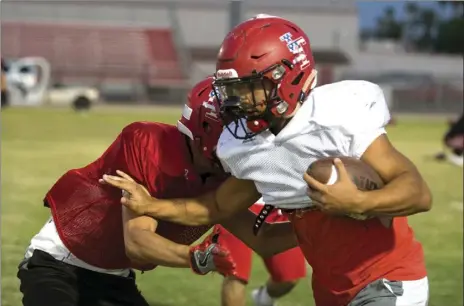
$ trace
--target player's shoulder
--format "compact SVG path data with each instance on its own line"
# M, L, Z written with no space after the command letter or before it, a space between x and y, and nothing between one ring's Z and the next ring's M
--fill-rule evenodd
M179 132L176 126L162 123L152 122L134 122L125 127L122 133L123 137L135 147L137 152L149 157L149 163L158 167L158 170L171 176L184 175L185 162L188 151L187 147L185 143L184 135Z
M323 126L333 126L345 128L348 130L357 129L368 123L371 125L383 125L389 120L390 114L381 87L371 82L358 80L348 80L325 85L317 88L311 93L310 97L313 103L312 119L316 122Z
M154 144L166 144L180 136L180 134L176 127L172 125L162 123L154 122L138 121L130 124L123 128L122 133L123 137L128 137L143 143L150 142Z
M183 139L182 135L175 126L167 124L154 122L147 122L142 121L138 122L134 122L126 126L122 131L121 136L127 144L131 144L136 147L141 151L144 151L148 154L156 156L161 159L164 156L168 156L174 152L180 151L182 147Z
M178 129L175 126L167 124L155 122L142 121L138 121L129 124L123 128L123 133L138 134L138 133L143 134L151 134L155 135L160 136L172 133Z
M376 84L368 81L360 80L346 80L321 86L314 89L314 97L317 102L345 105L362 104L361 101L373 100L380 95L384 95L382 89Z

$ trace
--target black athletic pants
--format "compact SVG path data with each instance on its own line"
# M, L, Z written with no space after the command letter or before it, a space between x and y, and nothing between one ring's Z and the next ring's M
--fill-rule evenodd
M39 250L35 250L32 257L24 261L20 264L17 276L20 280L20 290L23 294L23 306L149 306L136 287L135 276L133 271L129 277L116 276L92 271L67 264L57 260L47 253Z

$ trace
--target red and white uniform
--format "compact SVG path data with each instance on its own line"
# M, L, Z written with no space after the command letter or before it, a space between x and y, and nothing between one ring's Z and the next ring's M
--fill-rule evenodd
M122 221L121 190L100 184L98 180L104 174L114 174L117 169L124 171L148 189L152 196L159 198L193 197L214 189L221 183L223 179L203 182L192 166L184 135L179 132L175 126L157 123L136 122L127 126L101 157L83 168L70 170L59 179L47 194L44 201L51 208L52 218L32 240L25 257L30 257L35 249L41 250L64 262L98 272L122 275L128 275L130 268L151 269L155 267L142 267L134 266L126 255L123 237ZM159 220L156 233L176 243L188 245L196 241L208 230L209 226L192 227L175 224Z
M292 119L277 136L267 130L246 141L235 138L226 128L221 134L216 153L222 162L235 177L254 181L258 191L262 194L265 203L284 209L298 209L312 206L311 200L307 195L307 185L301 177L310 164L320 158L332 156L348 156L359 158L375 139L386 132L385 127L391 117L380 86L364 81L344 81L315 88ZM292 222L302 250L308 262L313 267L313 285L314 297L317 305L330 306L346 305L367 285L379 279L406 281L420 281L427 285L422 245L415 239L406 217L396 217L391 228L386 228L376 218L365 221L330 216L316 211L308 211L303 214L292 214L288 216ZM427 289L425 285L414 293L418 299L427 299ZM413 305L426 305L419 302Z
M297 280L306 276L306 261L300 248L297 247L268 258L263 258L263 261L273 281L278 282L287 282ZM246 283L248 283L251 271L253 250L219 224L214 229L220 236L220 243L228 249L235 261L236 265L237 278ZM266 222L270 223L289 222L288 218L282 214L280 210L273 210L266 219ZM259 202L249 208L257 216L264 205Z

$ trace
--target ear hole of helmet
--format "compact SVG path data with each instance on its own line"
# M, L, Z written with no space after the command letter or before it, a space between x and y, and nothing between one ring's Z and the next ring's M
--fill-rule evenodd
M304 72L300 72L291 83L293 85L298 85L303 77L304 76Z

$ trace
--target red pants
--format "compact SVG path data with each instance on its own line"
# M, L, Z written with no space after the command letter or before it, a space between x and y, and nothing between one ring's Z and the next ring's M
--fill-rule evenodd
M263 259L265 265L271 277L274 282L285 282L297 280L306 276L306 262L300 248L297 247L276 255L269 258ZM216 225L215 229L220 235L220 243L228 248L236 262L237 268L237 278L246 283L248 282L250 276L252 260L252 250L232 234L220 225ZM265 221L282 222L288 222L288 219L276 210L274 210ZM261 206L255 206L252 207L252 211L256 213L260 210Z
M378 218L360 221L345 217L331 216L318 211L309 211L302 213L295 212L287 215L292 223L300 245L306 259L313 269L312 282L314 298L317 306L346 306L364 288L370 283L383 278L394 281L410 281L422 279L427 276L424 260L422 246L414 237L413 231L409 226L406 217L395 217L390 227L384 226Z

